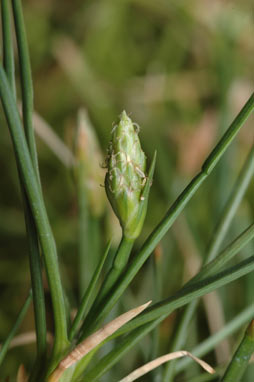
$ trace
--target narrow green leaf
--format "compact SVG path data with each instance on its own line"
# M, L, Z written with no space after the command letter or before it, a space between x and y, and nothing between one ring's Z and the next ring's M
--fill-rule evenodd
M217 254L220 247L227 233L233 218L241 202L254 173L254 147L252 147L249 152L243 166L237 179L233 187L233 190L224 208L220 219L216 226L211 242L209 246L206 258L206 263L214 259Z
M13 44L11 22L9 0L1 0L1 12L2 26L3 48L3 64L9 83L15 98L16 97L15 74L15 64L14 59Z
M253 271L254 269L254 256L250 256L250 257L242 261L236 265L228 268L225 270L207 278L185 287L185 286L171 297L155 304L150 307L138 317L137 317L127 324L116 333L119 335L128 332L145 323L156 319L162 316L169 315L175 310L188 303L194 299L200 297L217 289Z
M37 352L35 364L29 382L36 381L38 374L40 374L42 369L45 365L47 346L46 336L47 332L46 325L46 320L45 303L42 277L40 253L36 227L28 201L21 176L19 169L19 175L23 199L24 207L25 220L28 242L28 248L31 279L34 302L33 306L34 308L35 323ZM2 17L3 39L4 66L14 99L16 97L15 74L14 54L12 40L11 22L9 0L2 0Z
M52 231L50 226L41 191L33 165L26 141L16 104L12 94L4 70L0 64L0 94L3 106L10 131L17 160L18 166L31 208L36 225L44 257L51 294L55 323L55 335L54 354L59 356L68 343L67 334L67 324L64 299L63 291L60 276L56 247Z
M25 315L26 314L32 300L32 292L31 289L26 300L22 307L14 324L9 334L3 343L1 348L0 349L0 365L2 363L7 352L11 341L15 335L19 327L22 322Z
M221 380L221 382L240 382L248 365L250 358L254 353L254 320L252 320L248 327L242 340L239 346L233 356L231 361L226 370L224 375Z
M239 131L241 127L253 111L254 97L254 93L253 93L242 109L223 136L219 142L205 161L202 167L202 169L205 173L209 174L213 169L216 165L219 160L226 150L229 144L234 138Z
M20 67L21 88L22 92L22 102L23 120L25 132L29 149L36 173L39 182L39 174L37 153L33 125L33 87L31 69L27 39L25 25L23 16L22 5L20 0L12 0L12 4L15 27Z

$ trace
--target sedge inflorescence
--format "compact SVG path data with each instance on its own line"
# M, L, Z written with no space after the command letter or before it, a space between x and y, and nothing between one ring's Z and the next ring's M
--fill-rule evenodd
M143 213L140 213L140 204L143 200L142 193L147 179L145 174L146 166L146 158L141 146L138 135L139 129L123 110L119 124L114 127L112 131L112 138L109 145L106 163L108 169L105 180L105 184L108 197L114 211L118 217L124 233L126 237L132 239L137 237L142 227L144 218Z

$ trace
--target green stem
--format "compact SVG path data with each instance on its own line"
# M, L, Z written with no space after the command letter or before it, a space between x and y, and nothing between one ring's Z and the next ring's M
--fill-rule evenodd
M84 165L83 167L81 163L78 165L77 176L78 174L77 185L78 213L78 243L79 265L79 290L80 298L82 297L86 288L87 284L87 277L89 265L90 258L89 257L89 253L93 253L91 250L91 241L89 235L89 222L90 218L88 208L87 197L86 193Z
M41 373L41 368L45 365L47 345L46 338L46 321L45 304L43 286L40 254L36 229L35 224L25 191L21 175L19 169L19 176L23 198L25 218L26 228L28 241L30 270L33 296L35 300L33 304L34 308L36 334L37 354L35 365L29 381L37 380L37 375ZM4 65L7 76L14 98L16 97L15 90L15 70L13 49L9 2L10 1L2 0L2 14L3 36Z
M98 299L96 299L96 305L98 305L106 296L117 281L128 262L129 257L134 243L134 241L132 240L127 239L123 236L119 246L117 252L113 261L113 264L111 268L106 276L99 293Z
M12 38L11 23L9 0L2 0L1 3L2 28L3 44L3 64L8 80L15 99L16 96L15 77L15 68L13 48Z
M226 370L224 375L221 380L221 382L240 382L243 375L248 365L250 358L254 353L254 320L252 320L246 331L244 336L239 346L234 354L230 363Z
M102 270L105 261L109 252L110 247L111 243L109 243L104 254L97 267L95 271L87 289L83 297L72 325L69 336L70 341L72 341L77 333L79 325L82 319L84 319L85 315L87 309L89 304L91 304L91 298Z
M123 270L127 264L134 242L127 239L123 236L115 256L112 267L108 272L102 284L97 297L88 315L81 328L82 338L88 334L88 329L90 324L94 328L98 325L100 320L96 320L96 325L94 325L96 315L100 307L100 304L102 304L107 300L107 296L118 280Z
M5 74L3 69L0 65L0 95L13 142L14 147L18 160L18 164L26 192L36 225L45 261L46 269L52 298L52 302L54 314L55 334L54 351L54 356L58 357L66 347L68 343L67 334L67 325L63 291L61 283L56 247L52 231L48 219L40 187L38 183L22 127L18 111Z
M32 292L31 289L26 300L10 332L8 336L5 340L0 350L0 365L2 363L7 352L11 341L15 335L25 315L26 314L32 300Z
M24 209L28 243L29 249L29 259L31 280L33 295L33 301L35 321L36 337L37 355L35 365L30 378L30 382L37 380L38 375L40 375L42 369L45 365L47 349L47 342L46 335L47 337L46 319L45 302L43 286L41 260L36 227L29 204L24 192L24 188L21 181L21 186L23 191Z
M22 5L20 0L12 0L13 13L16 33L17 44L19 57L22 97L22 106L24 127L28 145L34 165L37 176L39 181L39 174L37 153L33 125L33 87L31 69L28 46L27 41L25 25L23 16Z

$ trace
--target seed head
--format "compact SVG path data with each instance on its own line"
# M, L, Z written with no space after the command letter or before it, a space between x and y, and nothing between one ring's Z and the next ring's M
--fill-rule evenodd
M145 168L146 170L146 158L144 152L142 151L138 135L138 128L127 115L123 110L119 124L114 127L112 131L112 138L108 150L108 154L106 162L107 166L107 172L105 180L105 184L107 195L115 213L119 220L126 238L135 239L139 234L141 230L145 216L145 211L141 213L140 209L142 201L142 194L146 181Z

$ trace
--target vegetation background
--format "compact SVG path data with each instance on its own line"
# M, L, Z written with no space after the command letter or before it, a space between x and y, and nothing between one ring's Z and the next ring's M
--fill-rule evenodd
M86 0L80 1L24 0L23 4L34 80L35 108L72 151L79 108L85 108L98 137L104 157L112 128L123 108L139 125L142 144L149 161L157 149L158 158L145 226L136 248L164 214L165 210L199 169L207 154L249 97L253 87L254 50L253 39L253 3L249 0L180 0ZM207 247L221 212L253 141L253 116L248 121L216 169L198 192L157 249L155 256L161 277L154 277L154 258L147 262L117 309L127 309L151 298L155 301L174 292L197 268L201 256L205 256ZM0 200L0 290L1 296L0 339L5 338L27 293L30 282L23 211L15 161L10 137L1 110L0 119L1 128L0 151L1 185ZM39 164L46 203L57 244L64 284L74 306L78 297L78 220L77 191L72 170L61 161L42 139L38 138ZM219 291L222 309L222 323L231 319L253 299L254 275L249 275ZM225 245L254 220L253 180L225 239ZM3 377L14 372L22 361L28 366L32 361L33 348L32 344L11 349L2 370ZM188 338L188 348L209 336L207 312L201 303ZM109 207L105 199L105 209L99 220L100 239L97 243L102 249L113 232L116 246L119 228L108 217L106 211ZM116 368L114 378L133 369L148 354L144 349L146 342L142 342L141 347ZM159 353L167 350L177 317L175 313L161 325ZM20 330L26 332L33 330L33 314L31 308ZM97 261L91 251L85 272L86 280ZM227 343L230 355L235 344L240 338L238 334ZM207 360L215 364L215 354L211 353ZM252 366L244 382L251 382ZM196 373L196 365L188 371L190 377ZM253 242L243 250L253 249ZM186 379L184 374L179 376L179 381Z

